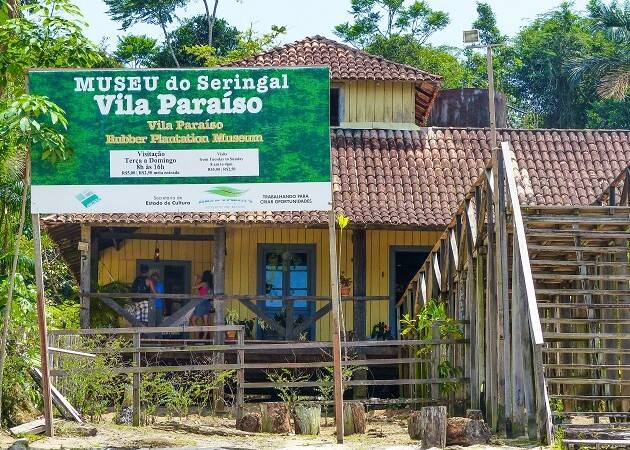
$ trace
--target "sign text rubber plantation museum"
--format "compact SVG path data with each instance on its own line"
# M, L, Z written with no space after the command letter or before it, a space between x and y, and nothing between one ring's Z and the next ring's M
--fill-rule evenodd
M30 93L49 97L65 111L69 123L66 135L74 154L66 160L52 164L34 147L32 161L32 210L36 213L211 212L220 211L321 211L330 209L329 70L322 67L303 68L152 70L33 71L29 73Z

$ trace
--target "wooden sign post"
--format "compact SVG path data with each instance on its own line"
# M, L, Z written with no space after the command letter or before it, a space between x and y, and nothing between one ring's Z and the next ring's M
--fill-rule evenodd
M329 237L330 259L331 289L332 313L332 328L333 362L334 397L335 409L335 417L337 440L338 443L343 443L344 437L343 406L343 395L341 359L340 316L339 275L337 265L337 251L336 228L335 211L331 210L329 216Z
M33 237L34 241L35 259L35 275L37 290L37 307L38 325L40 341L40 351L43 397L43 408L45 423L45 431L47 436L51 437L54 435L52 415L52 402L50 378L46 318L42 257L40 221L39 214L32 214Z

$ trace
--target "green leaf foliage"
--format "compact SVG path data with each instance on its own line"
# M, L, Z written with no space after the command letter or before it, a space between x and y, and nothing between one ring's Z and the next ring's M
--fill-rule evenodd
M189 18L183 19L180 25L170 33L171 43L178 60L182 66L191 67L202 67L204 62L184 49L196 46L206 45L208 40L208 28L207 17L204 15L199 15ZM223 19L216 19L213 29L213 37L212 42L217 56L222 57L237 48L239 40L239 34L238 30ZM154 67L174 67L173 59L166 44L162 44L154 58L151 65Z
M118 38L117 48L114 53L114 57L121 63L126 66L134 68L147 67L154 59L158 53L157 40L144 35L128 35Z

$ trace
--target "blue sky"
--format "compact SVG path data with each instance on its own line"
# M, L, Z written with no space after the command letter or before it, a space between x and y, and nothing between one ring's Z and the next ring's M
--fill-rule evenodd
M334 37L332 30L335 25L350 20L348 12L350 0L220 0L218 14L241 30L253 25L255 30L262 32L269 30L272 25L286 25L289 31L282 39L282 43L297 40L309 35L319 34L330 37ZM89 26L85 33L94 41L99 42L106 37L110 47L114 47L118 36L128 33L145 34L161 39L161 31L157 26L137 25L125 32L119 30L120 25L108 19L106 6L102 0L74 0L82 9ZM486 0L491 4L497 17L499 26L503 33L513 35L532 18L559 5L562 0ZM461 30L469 28L476 15L474 0L427 0L431 7L443 10L450 14L451 22L446 29L434 35L430 40L433 44L447 44L453 46L461 46ZM178 17L183 18L204 12L202 0L190 0L188 7L178 10ZM584 9L588 0L574 0L577 9Z

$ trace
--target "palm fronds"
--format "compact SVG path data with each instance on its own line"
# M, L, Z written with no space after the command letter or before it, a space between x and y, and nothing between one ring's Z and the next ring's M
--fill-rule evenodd
M591 27L594 33L601 33L612 45L609 51L581 57L567 62L573 83L585 82L593 85L598 95L603 98L620 100L625 98L630 87L630 0L625 0L622 4L614 1L609 5L600 0L592 0L588 7L592 23Z

